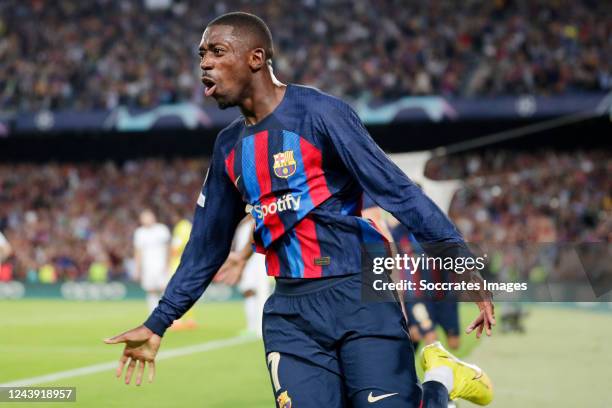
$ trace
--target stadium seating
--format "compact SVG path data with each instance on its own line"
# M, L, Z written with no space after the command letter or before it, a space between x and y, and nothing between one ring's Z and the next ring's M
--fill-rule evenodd
M374 1L273 1L265 3L235 0L211 3L194 0L167 3L173 5L168 9L148 10L138 2L95 0L60 2L52 7L44 7L41 1L6 0L0 4L0 91L0 110L35 111L42 109L111 109L119 105L149 108L160 104L184 101L203 103L202 88L198 81L198 61L196 46L207 21L226 11L235 10L250 11L262 16L273 29L276 44L275 71L282 81L310 84L344 98L395 98L406 95L482 96L531 93L544 94L609 90L612 86L609 57L612 53L605 2L582 1L496 2L460 2L446 1L408 2L396 0Z

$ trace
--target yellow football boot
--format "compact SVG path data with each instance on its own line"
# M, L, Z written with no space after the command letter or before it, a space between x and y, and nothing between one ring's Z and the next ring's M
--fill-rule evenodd
M421 353L421 364L424 371L441 366L447 366L453 371L453 388L450 392L450 398L453 400L460 398L479 405L487 405L493 400L493 387L490 379L480 367L463 362L444 349L440 342L436 342L424 347Z

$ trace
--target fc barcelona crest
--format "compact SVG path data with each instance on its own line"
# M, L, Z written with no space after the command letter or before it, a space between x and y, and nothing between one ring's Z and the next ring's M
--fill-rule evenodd
M288 150L273 155L274 159L274 163L273 168L276 176L282 178L287 178L294 174L296 170L297 165L294 159L293 154L293 150Z

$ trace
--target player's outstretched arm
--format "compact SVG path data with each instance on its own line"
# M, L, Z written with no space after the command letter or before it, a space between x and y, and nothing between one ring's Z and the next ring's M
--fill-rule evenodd
M158 306L143 324L157 335L162 336L167 328L189 310L204 292L227 257L237 224L244 216L244 204L238 191L226 173L224 157L218 142L226 140L221 132L217 139L207 176L196 204L192 230L177 269L167 286Z
M392 214L403 224L409 228L430 256L447 257L471 257L472 253L465 243L460 233L439 207L393 163L371 138L357 114L345 103L337 100L324 105L326 114L321 114L319 133L330 140L345 166L375 203ZM480 311L479 315L465 331L469 332L476 330L477 338L485 331L489 336L495 323L493 303L487 293L487 297L480 295L475 299Z
M429 256L452 257L464 257L472 255L459 232L440 208L413 182L405 174L376 144L355 112L348 104L334 99L329 99L326 104L321 104L320 109L325 109L319 121L318 134L330 141L338 156L363 189L378 206L391 213L396 219L409 228Z
M125 345L116 373L116 377L121 377L127 362L127 369L125 373L125 384L130 384L134 371L136 371L136 385L140 387L145 369L148 364L148 382L151 383L155 375L155 359L161 343L162 338L143 325L103 341L107 344L115 344L124 343Z
M202 294L229 253L231 242L236 226L244 213L244 205L238 192L226 174L223 156L218 150L218 143L216 143L208 174L197 202L191 234L177 270L165 290L164 294L157 307L143 325L105 341L107 344L126 343L117 373L120 377L125 365L129 361L125 379L128 384L137 365L137 384L141 383L145 365L149 365L149 379L152 380L155 368L154 360L163 335L168 327L190 309ZM218 136L217 142L222 138Z

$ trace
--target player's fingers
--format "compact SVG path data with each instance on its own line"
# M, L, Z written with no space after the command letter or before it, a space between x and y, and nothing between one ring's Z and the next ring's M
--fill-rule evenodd
M229 275L227 270L220 275L220 278L219 283L226 284L227 286L228 282L227 282Z
M224 283L225 278L226 279L228 271L228 267L227 265L223 265L218 271L214 278L214 281L218 283Z
M125 333L109 338L103 340L107 344L115 344L127 341L126 340Z
M119 361L119 364L116 370L116 377L121 377L126 361L127 363L128 358L126 355L122 355Z
M491 336L492 334L492 326L490 321L487 317L487 319L485 319L484 325L487 336Z
M135 359L131 358L130 362L128 365L128 367L125 376L125 384L129 384L133 375L134 370L137 361Z
M229 281L228 285L233 286L237 284L239 280L240 276L240 274L239 273L235 273L230 275L228 281Z
M149 361L148 366L148 379L149 383L152 383L154 379L155 375L155 361Z
M496 323L496 322L493 303L489 302L485 305L485 312L487 316L487 319L493 327Z
M145 367L145 362L143 361L138 361L138 365L136 371L136 385L139 386L141 385Z
M465 333L468 334L472 333L475 327L475 322L473 322L465 329Z
M478 340L481 336L483 331L484 325L482 322L478 327L476 333L476 337Z
M232 286L234 281L234 274L232 270L228 270L228 271L224 278L224 283L230 286Z
M483 319L483 313L481 312L477 318L466 328L466 334L468 334L470 333L477 327L482 323Z

